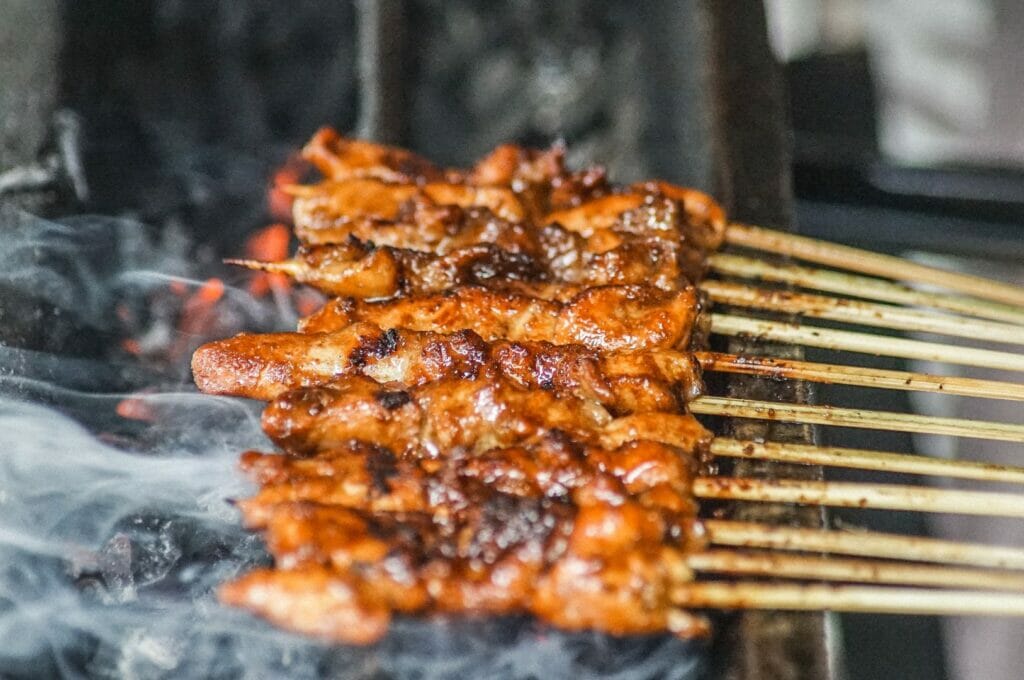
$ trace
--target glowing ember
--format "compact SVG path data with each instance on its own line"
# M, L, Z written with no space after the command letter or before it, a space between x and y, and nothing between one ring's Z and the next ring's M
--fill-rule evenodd
M284 223L274 223L257 232L246 241L245 251L246 257L263 261L275 261L287 259L290 241L290 230ZM285 292L289 290L290 283L287 277L281 274L263 272L259 272L253 275L248 287L250 293L256 297L263 297L273 291Z
M286 220L291 219L291 210L294 197L288 193L288 188L299 183L301 179L309 169L309 164L296 154L289 159L274 175L271 188L268 192L268 211L275 219Z
M151 390L146 390L137 394L126 398L117 403L115 411L121 418L146 422L156 422L158 417L152 405L146 400L144 395L154 392Z
M121 343L122 348L129 353L137 356L142 354L143 350L141 344L137 339L131 338L125 338Z

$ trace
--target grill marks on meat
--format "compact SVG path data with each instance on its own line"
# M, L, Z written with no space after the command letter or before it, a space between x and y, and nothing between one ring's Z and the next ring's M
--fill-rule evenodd
M429 289L429 282L420 282L418 270L407 272L409 290L339 292L333 279L339 274L328 265L342 260L358 267L358 255L348 246L354 239L396 248L413 248L416 255L405 254L423 269L431 262L443 263L457 250L488 245L486 252L498 270L502 257L514 256L521 260L524 273L529 272L538 280L554 279L582 285L633 284L675 290L703 276L705 255L720 242L720 231L707 221L694 226L680 202L655 193L610 195L573 208L549 214L542 226L526 230L522 221L481 206L471 209L459 203L438 205L422 193L410 193L410 187L373 184L364 179L335 186L327 193L302 196L296 201L296 232L304 242L322 247L335 246L330 262L298 255L302 268L296 275L299 280L330 294L357 294L363 297L380 297Z
M309 454L343 445L354 440L382 445L402 455L436 458L457 449L480 453L491 448L525 444L555 430L568 434L577 441L613 448L632 440L650 440L670 444L691 452L708 443L709 435L691 415L671 413L635 414L615 419L597 401L538 389L525 390L501 378L453 379L435 381L403 391L403 398L394 400L390 389L364 377L347 377L330 384L287 392L270 403L263 415L263 429L276 444L295 453Z
M689 288L677 291L664 291L644 286L601 286L572 291L565 301L517 292L473 286L462 286L441 293L389 300L369 301L342 297L330 301L320 310L300 323L302 332L329 332L343 329L355 322L369 322L382 327L450 333L468 328L487 340L538 341L559 344L578 344L599 351L644 351L687 347L699 307L695 292Z
M397 248L409 248L443 257L460 248L483 244L493 245L490 256L497 259L501 250L533 260L529 268L542 280L552 278L581 285L644 284L672 291L703 276L706 254L721 245L726 222L721 208L704 193L660 182L639 183L620 193L609 186L600 168L573 174L565 169L562 148L538 152L511 146L500 147L468 173L422 169L413 174L396 150L382 147L374 154L364 150L362 142L340 143L334 134L321 131L306 152L330 180L296 190L294 213L297 236L307 244L345 244L351 237ZM329 272L320 277L312 267L304 272L303 280L332 294L345 294L332 287ZM425 290L428 286L411 281L411 290ZM377 291L367 291L362 297L373 297Z
M409 386L456 378L472 379L485 375L504 378L523 389L537 389L594 400L618 416L633 412L677 410L702 390L699 366L691 354L670 350L643 352L601 353L580 345L557 345L542 341L487 341L469 329L446 334L392 328L386 331L373 324L360 322L331 333L244 334L205 345L195 352L192 363L194 379L202 391L269 401L297 388L324 384L344 376L362 375L381 383L398 383Z
M593 503L602 500L615 504L628 496L647 508L662 510L692 519L697 510L688 489L699 464L682 449L652 441L632 441L610 449L587 446L571 439L564 432L552 432L528 445L489 449L473 455L463 450L441 458L417 458L397 455L382 446L354 440L310 458L248 452L242 456L242 467L262 488L255 497L237 502L250 526L263 527L279 503L309 502L375 512L428 512L443 515L461 507L461 493L452 485L468 479L508 495L569 500L583 493ZM681 533L682 540L700 540Z
M668 630L693 635L703 622L671 607L671 589L691 579L684 553L701 545L688 488L691 473L679 451L653 444L631 444L618 451L590 451L555 435L531 449L498 449L479 456L444 459L429 469L411 462L398 462L397 485L381 494L373 482L373 449L362 446L336 451L311 461L276 455L245 454L245 466L264 487L259 495L240 504L248 526L263 530L281 569L256 571L229 585L221 594L227 601L252 608L291 627L353 641L369 641L384 633L389 612L434 611L485 614L531 611L570 629L597 627L617 634ZM295 573L308 574L310 584L319 589L338 579L341 602L328 598L311 620L289 606L304 607L307 598ZM338 614L319 612L325 606L340 610ZM325 618L337 625L325 633Z
M254 497L237 502L248 527L264 532L276 567L254 571L223 587L220 597L286 627L335 641L370 643L383 636L394 613L491 614L529 612L560 627L630 635L668 630L685 638L706 632L705 621L673 606L673 591L693 579L685 555L704 546L691 486L711 436L684 408L701 387L698 365L687 350L701 305L692 284L704 274L706 254L720 245L726 224L721 208L699 191L653 182L622 189L610 186L602 168L568 171L561 146L541 152L503 145L468 171L443 169L408 151L348 139L324 128L302 151L326 178L316 186L293 187L295 231L302 245L286 270L298 279L335 297L291 334L242 335L201 347L192 359L196 382L203 391L267 400L262 427L285 453L244 453L241 466L260 487Z
M309 284L330 295L378 298L439 292L458 285L486 284L491 281L544 281L548 276L527 256L502 249L492 244L475 244L459 248L438 256L414 250L375 245L353 239L343 245L302 246L292 262L294 268L293 276L300 282Z

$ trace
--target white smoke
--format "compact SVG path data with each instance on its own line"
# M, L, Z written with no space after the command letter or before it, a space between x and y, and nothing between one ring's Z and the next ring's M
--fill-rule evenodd
M176 374L120 354L80 357L0 344L0 677L133 678L386 678L693 678L705 670L696 646L665 637L618 640L595 634L562 634L526 620L398 621L385 641L371 648L329 646L280 631L249 615L217 603L216 586L268 560L260 538L243 530L230 500L252 491L236 469L240 451L270 446L260 429L258 403L203 395ZM202 267L174 237L154 242L136 222L95 218L55 223L0 209L0 231L9 243L0 255L0 287L45 301L61 312L56 318L114 332L113 311L121 304L147 304L147 296L174 281L194 287L204 281ZM243 289L228 287L213 333L224 335L244 328L286 326L292 322L273 301L254 301ZM127 398L133 406L128 418L118 408Z

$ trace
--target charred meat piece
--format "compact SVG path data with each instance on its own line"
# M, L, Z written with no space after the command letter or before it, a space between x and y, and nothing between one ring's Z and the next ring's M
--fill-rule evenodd
M383 245L429 251L440 256L471 244L491 243L516 253L532 255L552 279L588 285L647 283L669 290L699 278L704 272L706 253L719 245L724 233L724 222L716 205L700 202L701 193L660 183L643 184L646 193L612 194L548 215L540 226L499 219L492 211L493 206L482 204L463 211L469 204L439 206L407 186L371 185L349 183L329 189L306 188L310 194L295 204L295 224L299 238L311 243L345 243L351 236ZM391 200L380 199L380 195L393 195ZM313 276L306 279L316 285Z
M698 310L697 295L691 288L670 292L647 286L605 286L586 288L562 302L511 292L490 290L480 287L464 286L438 294L376 302L342 298L334 300L299 325L302 332L330 332L360 321L370 322L380 326L446 332L470 329L489 341L503 338L515 341L543 341L559 344L580 344L600 351L634 351L686 348Z
M461 246L440 254L361 241L352 236L344 243L301 246L294 259L277 262L233 261L252 268L280 272L330 295L372 298L438 292L457 285L478 284L507 289L510 282L556 282L548 288L558 291L581 286L648 284L670 292L690 283L684 270L692 267L684 255L689 252L673 239L623 237L609 233L603 251L591 252L554 240L537 244L547 258L516 250L507 250L493 243L481 243Z
M384 298L399 295L417 295L443 291L458 285L481 285L493 282L499 287L514 282L544 282L547 278L547 270L528 255L507 251L492 244L479 244L463 247L438 256L420 251L364 243L353 238L346 244L302 246L294 259L271 263L241 260L233 261L258 269L284 273L329 295L369 298Z
M559 430L592 440L612 416L596 402L570 397L559 398L545 390L523 390L501 379L444 380L402 390L361 377L348 377L330 384L288 392L269 404L263 415L263 429L274 442L289 451L307 453L343 446L354 440L369 442L386 447L399 454L422 458L435 458L455 448L479 452L491 448L515 445L541 436L550 430Z
M302 150L302 157L315 165L325 177L338 181L364 177L374 178L391 182L418 182L444 179L444 172L426 159L406 150L354 139L341 137L335 130L326 127L319 129Z
M505 377L521 387L542 389L594 399L617 414L654 410L672 411L700 392L699 366L692 354L672 351L598 353L580 345L556 345L546 342L486 341L470 330L444 334L400 329L384 330L370 323L357 323L332 333L245 334L204 345L193 354L193 376L201 391L269 401L292 389L327 383L345 375L363 375L384 384L391 382L412 386L449 378L474 378L486 373Z
M580 442L614 448L635 440L651 440L693 451L711 437L691 415L671 413L642 413L614 418L598 401L566 395L560 396L544 390L519 388L507 380L489 377L441 380L402 390L361 377L347 377L326 385L289 391L269 404L263 415L263 429L276 444L289 451L304 454L345 446L354 440L383 446L405 457L436 458L456 449L477 453L493 448L513 446L535 441L556 430Z
M485 208L498 217L511 222L521 222L528 218L526 210L514 192L504 187L481 187L443 182L430 182L422 185L406 184L394 184L367 177L358 177L341 181L326 181L319 184L293 187L291 191L295 196L293 215L296 224L324 219L329 216L339 218L372 218L382 220L396 220L417 201L431 206L455 206L463 208Z
M304 244L344 244L353 238L381 245L425 251L442 255L458 248L484 243L492 243L508 251L540 256L543 231L535 229L533 225L501 219L485 207L462 208L452 205L439 206L430 201L414 198L399 206L393 220L370 216L341 216L334 214L323 206L314 206L295 221L295 234Z
M428 512L376 512L305 502L272 504L259 518L279 569L255 571L221 589L223 600L259 612L283 626L335 640L366 643L384 634L390 613L428 611L467 614L530 612L569 629L594 628L616 634L645 633L667 629L687 637L704 628L701 621L673 607L673 589L693 579L684 554L701 541L690 516L646 507L628 497L614 479L599 473L571 492L572 499L503 493L471 477L450 476L440 484L438 507ZM323 588L334 591L317 603L308 601Z
M279 503L309 502L377 512L450 512L448 487L456 477L474 479L500 492L518 496L570 499L575 490L591 484L604 474L618 481L612 486L636 499L642 506L693 517L697 509L690 492L693 474L702 465L703 449L687 450L655 442L631 442L611 450L584 446L556 431L527 446L499 448L472 455L452 451L438 459L405 459L378 445L356 442L306 458L248 451L242 458L242 468L262 487L254 497L237 502L249 526L262 529Z

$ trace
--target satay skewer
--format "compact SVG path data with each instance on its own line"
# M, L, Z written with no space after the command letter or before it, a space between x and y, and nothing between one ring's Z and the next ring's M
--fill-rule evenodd
M285 333L260 336L242 336L213 343L197 351L194 363L195 378L205 391L268 400L297 387L328 383L344 375L362 375L383 382L395 382L410 386L449 376L450 372L473 372L489 365L511 369L518 380L540 380L541 376L532 376L516 361L506 367L505 361L479 352L487 347L481 338L463 333L451 335L394 330L386 331L368 324L356 324L330 334ZM572 392L614 404L614 391L608 393L603 381L643 369L686 391L692 389L691 365L694 359L710 370L724 369L775 377L808 378L873 386L878 375L891 389L921 389L943 393L1020 399L1022 386L992 381L979 381L784 360L705 353L694 355L668 350L639 353L607 353L595 364L585 363L596 355L577 346L527 346L510 343L490 344L499 354L506 345L508 356L521 357L534 353L525 365L557 363L561 370L552 375L544 374L555 389L564 384ZM714 455L746 457L831 466L994 481L1021 482L1024 478L1019 468L964 461L948 461L894 453L787 444L748 442L719 438L710 445ZM456 363L448 370L433 364L424 357L441 348L450 356L474 356L485 364Z
M920 341L769 320L752 318L730 314L711 313L711 333L734 336L744 336L779 342L861 353L1015 371L1024 371L1024 355L1014 353ZM270 264L263 269L287 274L290 267L305 267L292 262ZM370 297L383 292L372 286L368 286L365 293Z
M880 301L915 307L925 307L954 312L970 317L985 318L1024 326L1024 308L965 296L919 290L906 285L878 278L863 276L840 271L810 267L794 264L782 264L758 258L720 252L709 255L708 264L711 271L726 276L789 284L796 287L833 293L848 297Z
M1024 344L1024 326L856 300L758 288L740 284L706 279L699 286L714 302L739 307L760 309L872 327L924 332L1011 344ZM444 283L445 277L438 278L438 274L445 270L447 256L432 256L411 251L383 257L381 252L360 250L349 260L334 260L326 267L314 265L300 258L272 262L244 259L229 259L224 262L256 270L282 274L332 295L348 295L366 298L390 296L398 292L401 281L406 280L414 290L428 290ZM436 273L423 276L406 271L400 260L404 256L415 258L423 255L441 267ZM505 251L489 246L487 252L495 255Z
M988 300L1024 307L1024 288L981 277L949 271L916 263L906 259L764 228L734 223L727 226L725 238L727 243L757 250L774 253L838 268L906 282L925 283Z

